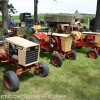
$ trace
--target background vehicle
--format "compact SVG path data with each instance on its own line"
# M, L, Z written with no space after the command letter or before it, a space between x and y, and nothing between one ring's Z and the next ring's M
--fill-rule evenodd
M58 27L60 25L58 24L63 24L76 25L80 25L80 23L79 19L75 18L74 18L71 16L62 15L50 14L45 14L44 16L44 20L48 25L50 27Z

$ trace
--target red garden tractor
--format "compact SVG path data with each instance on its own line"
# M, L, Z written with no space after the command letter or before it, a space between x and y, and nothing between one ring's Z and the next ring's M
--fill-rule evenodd
M81 32L75 31L77 32L73 31L72 34L77 34L73 36L74 38L74 44L75 42L74 46L75 45L77 49L81 49L83 47L87 47L92 48L87 52L87 56L91 58L97 58L98 56L99 53L100 55L100 33L96 32Z
M49 32L47 33L42 32L38 32L34 34L36 38L38 38L40 43L40 47L42 51L53 52L55 51L59 53L57 55L57 53L52 55L52 57L50 59L51 62L54 66L59 67L61 66L63 62L62 57L64 56L69 59L71 60L75 60L76 58L76 52L73 50L71 50L72 40L70 36L71 35L65 34L61 34Z
M16 71L17 72L15 72L11 70L4 73L3 80L4 84L8 90L13 91L15 91L19 89L19 80L18 76L25 72L33 69L34 67L34 71L36 75L43 77L47 76L49 73L49 68L46 63L37 61L39 60L40 45L38 44L25 39L17 36L5 38L4 40L3 36L0 36L0 41L1 39L0 46L0 61L1 63L5 63L9 62L19 66Z

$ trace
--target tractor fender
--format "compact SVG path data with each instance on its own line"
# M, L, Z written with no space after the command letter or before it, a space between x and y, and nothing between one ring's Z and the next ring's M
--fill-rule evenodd
M42 39L46 38L47 34L42 32L39 32L34 34L38 39Z

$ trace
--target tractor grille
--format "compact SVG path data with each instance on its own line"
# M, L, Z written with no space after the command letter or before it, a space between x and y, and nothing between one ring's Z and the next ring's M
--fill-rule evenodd
M31 48L27 48L26 55L26 64L32 63L38 60L38 48L34 47L29 47Z

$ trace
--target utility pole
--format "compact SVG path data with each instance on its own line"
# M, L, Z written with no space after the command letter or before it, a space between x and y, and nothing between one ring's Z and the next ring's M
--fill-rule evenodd
M38 21L38 10L37 12L38 4L38 0L34 0L34 17L35 21Z

